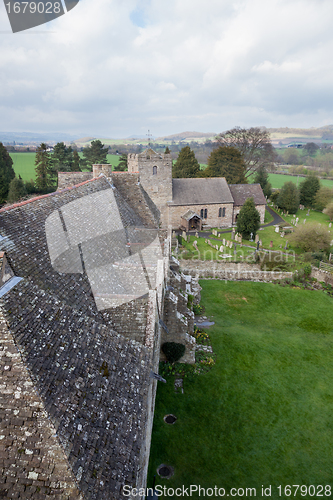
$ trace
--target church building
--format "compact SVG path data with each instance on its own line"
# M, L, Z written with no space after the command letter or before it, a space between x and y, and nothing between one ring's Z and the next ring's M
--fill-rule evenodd
M210 178L192 178L172 179L172 163L171 154L159 154L149 148L140 154L128 154L128 172L139 174L140 183L161 212L161 225L165 228L171 225L173 229L181 228L187 230L196 229L200 230L205 227L229 227L235 224L240 210L247 198L253 197L256 207L260 214L260 222L264 223L266 199L259 184L242 184L228 185L224 177Z

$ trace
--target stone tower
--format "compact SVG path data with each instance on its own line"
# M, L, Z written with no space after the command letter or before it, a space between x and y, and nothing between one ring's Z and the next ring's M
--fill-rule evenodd
M140 183L161 212L161 219L162 227L167 227L167 203L172 201L172 163L171 154L159 154L149 148L141 153L128 155L128 172L139 172Z

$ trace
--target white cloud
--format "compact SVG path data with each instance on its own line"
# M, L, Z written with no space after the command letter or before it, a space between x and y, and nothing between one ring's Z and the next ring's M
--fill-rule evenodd
M2 130L49 130L117 137L143 132L150 128L155 136L183 130L222 131L235 125L298 126L315 126L333 122L331 91L333 80L333 63L331 59L333 44L331 25L333 6L331 0L210 0L205 2L201 0L115 0L81 0L73 10L49 24L19 34L3 33L10 30L3 4L0 5L0 85Z

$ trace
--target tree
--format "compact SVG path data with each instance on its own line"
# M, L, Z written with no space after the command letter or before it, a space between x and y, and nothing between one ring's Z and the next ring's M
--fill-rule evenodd
M84 164L92 170L92 164L108 164L107 158L108 148L104 146L100 140L93 140L90 146L83 148Z
M221 134L219 134L216 138L219 144L225 146L231 146L239 150L242 155L245 165L245 177L248 177L262 166L270 167L271 164L275 161L276 155L273 147L270 141L270 135L268 131L256 127L252 127L248 129L236 127Z
M312 142L308 142L310 143L305 144L302 148L306 153L307 154L311 156L311 155L315 155L319 147L318 145Z
M221 146L212 151L208 158L208 166L204 171L200 173L200 177L225 177L227 182L231 184L247 183L247 180L245 176L245 164L242 156L239 150L231 146Z
M8 197L8 201L12 203L13 202L17 201L24 197L26 194L27 196L27 191L24 183L20 175L19 174L19 178L15 177L11 181L9 187Z
M52 164L55 171L73 171L72 169L74 161L73 156L73 150L71 146L67 147L64 142L60 142L55 145L51 157Z
M190 178L197 177L200 172L200 166L196 158L194 153L189 146L184 146L181 150L176 161L173 165L172 170L172 176L175 178Z
M268 173L265 166L263 164L256 172L254 179L254 183L259 183L263 191L264 195L268 198L270 197L272 192L272 188L271 184L268 180Z
M283 159L286 164L291 165L298 165L299 163L299 161L298 152L296 148L287 148L283 153Z
M328 215L330 219L331 222L333 219L333 203L329 203L326 208L325 208L323 212L324 212L324 214Z
M332 201L333 195L333 191L330 187L322 186L317 192L314 198L314 208L317 210L321 211Z
M320 182L317 176L310 174L300 185L300 203L308 207L313 207L314 203L314 199L316 194L320 187Z
M296 185L291 181L283 184L282 189L281 187L279 196L277 200L277 206L282 209L287 211L290 213L296 213L299 207L299 194Z
M326 227L322 226L317 223L308 223L304 225L303 224L296 228L290 239L293 244L300 249L305 252L328 251L330 247L331 238L332 238Z
M6 201L11 180L15 178L15 173L13 167L13 161L4 145L0 141L0 203L4 203Z
M73 160L72 171L76 172L80 172L81 170L81 169L80 165L81 161L80 157L76 149L75 151L74 149L73 154Z
M248 198L245 202L238 215L237 220L237 232L241 234L243 238L249 239L251 232L255 236L260 226L260 215L258 211L255 206L253 198Z
M35 164L36 178L36 187L43 191L47 191L53 188L55 183L55 173L52 164L51 160L50 155L47 151L47 145L43 142L36 150Z
M167 145L164 153L165 154L170 154L171 152L168 146Z
M123 153L120 157L118 165L116 169L118 170L116 171L127 171L128 169L128 157L126 153Z

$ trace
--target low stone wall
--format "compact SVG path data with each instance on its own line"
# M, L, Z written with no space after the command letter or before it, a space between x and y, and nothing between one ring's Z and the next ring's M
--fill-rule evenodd
M244 263L221 263L213 261L195 261L181 260L180 265L183 272L197 278L206 278L221 279L230 281L239 280L258 281L269 282L281 279L292 278L293 272L267 271L261 270L259 265L254 264L252 265Z
M330 273L321 269L319 269L315 267L312 266L311 277L315 278L319 281L324 282L327 284L329 284L333 285L333 275Z

